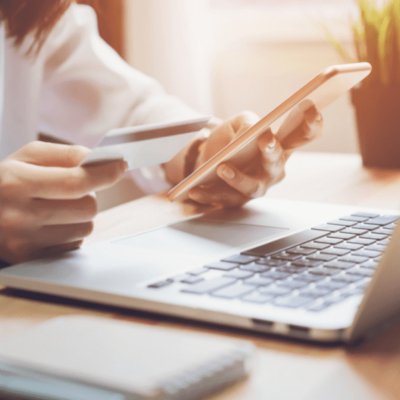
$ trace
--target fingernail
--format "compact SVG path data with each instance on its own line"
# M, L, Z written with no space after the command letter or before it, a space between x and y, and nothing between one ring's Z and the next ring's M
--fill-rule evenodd
M268 153L274 150L276 146L277 142L277 141L274 136L272 139L267 145L265 149Z
M199 197L199 193L198 191L193 189L194 190L190 190L188 194L189 198L194 199L192 200L197 200Z
M305 118L308 123L318 122L322 120L322 116L317 110L314 105L313 107L309 108L305 113Z
M235 177L235 173L230 167L226 166L220 166L219 169L220 173L226 178L229 179L233 179Z
M274 136L271 141L268 145L269 148L272 149L276 146L277 141L276 140Z

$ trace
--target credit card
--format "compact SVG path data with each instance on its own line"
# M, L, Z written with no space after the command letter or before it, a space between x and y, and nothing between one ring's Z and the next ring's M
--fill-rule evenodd
M125 160L128 164L128 169L132 169L151 166L164 163L172 159L207 123L211 117L207 116L188 120L157 124L153 124L130 127L119 128L110 130L102 140L82 162L81 165L86 165L105 162L112 160L121 159Z

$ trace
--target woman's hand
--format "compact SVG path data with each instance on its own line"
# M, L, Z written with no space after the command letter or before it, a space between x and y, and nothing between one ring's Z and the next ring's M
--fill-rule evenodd
M80 163L91 151L85 147L54 144L39 142L32 142L0 162L0 259L11 264L75 249L81 246L84 237L88 236L93 228L93 219L97 212L97 202L91 192L110 186L120 179L128 165L123 161L114 161L105 164L81 167Z
M258 144L260 151L260 157L255 160L242 171L229 163L224 163L218 166L217 173L221 182L210 187L196 187L189 191L189 198L201 204L217 204L229 207L242 205L253 198L263 196L269 188L284 178L285 174L285 163L295 148L308 143L321 135L323 124L322 115L312 106L304 114L304 121L295 129L280 143L270 130L258 138ZM238 136L255 124L260 119L254 113L244 112L231 119L226 121L212 131L197 159L196 166L201 165ZM296 111L290 114L282 126L288 126L296 117Z

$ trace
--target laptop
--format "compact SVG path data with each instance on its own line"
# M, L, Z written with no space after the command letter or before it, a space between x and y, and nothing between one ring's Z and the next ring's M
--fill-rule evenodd
M41 259L5 268L0 271L0 284L13 288L189 319L265 333L320 342L337 342L350 343L370 335L400 313L400 275L398 271L400 256L400 230L397 226L399 212L391 210L362 209L346 206L271 199L267 196L251 201L241 209L221 210L137 234L86 246L79 250L54 258Z

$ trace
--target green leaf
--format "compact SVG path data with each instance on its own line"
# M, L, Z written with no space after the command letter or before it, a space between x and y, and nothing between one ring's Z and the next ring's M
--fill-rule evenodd
M327 40L329 41L341 58L345 63L351 63L355 61L354 59L345 48L341 42L335 38L334 37L327 27L323 26Z

